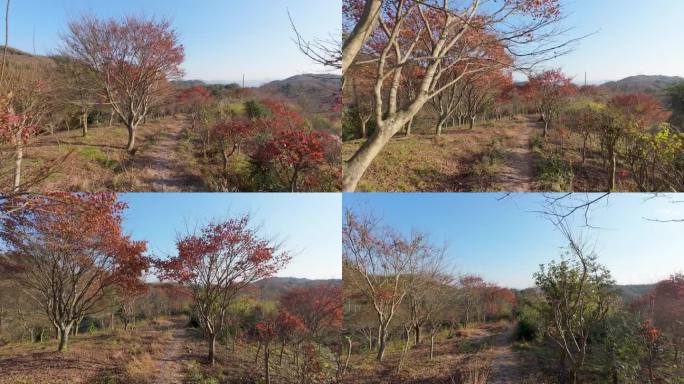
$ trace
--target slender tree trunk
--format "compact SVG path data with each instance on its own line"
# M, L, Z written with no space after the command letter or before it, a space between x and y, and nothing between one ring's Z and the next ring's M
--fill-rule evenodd
M271 383L270 376L270 369L269 365L270 355L270 349L268 345L267 344L264 348L264 360L265 378L265 382L266 384L270 384Z
M430 360L432 360L434 355L434 342L435 336L433 333L431 336L430 353Z
M367 122L369 121L362 118L361 119L361 138L366 138L367 136Z
M446 121L447 120L439 116L438 121L436 128L436 136L439 137L440 137L442 133L443 127Z
M348 349L347 354L344 365L342 370L342 374L343 376L346 372L349 364L352 351L352 341L351 337L347 336L346 335L346 339L348 343Z
M135 136L137 127L132 123L130 121L128 124L127 122L128 137L128 141L126 149L130 152L133 152L135 147Z
M476 116L471 114L469 124L469 129L472 130L474 129L474 123L475 125Z
M544 124L543 135L543 137L547 137L548 129L549 124L547 119L545 117L543 120Z
M415 335L415 343L416 345L420 343L421 342L421 338L420 325L415 325L414 329Z
M85 137L87 136L88 132L88 118L89 114L87 111L83 111L82 116L82 136Z
M411 136L413 122L413 118L411 118L408 122L406 126L406 136L409 137Z
M215 363L215 345L216 335L212 333L208 335L208 346L209 350L208 359L209 364L214 365Z
M115 113L114 109L112 109L110 115L109 124L109 128L111 128L113 124L114 116L115 118Z
M281 346L279 358L279 365L282 365L282 362L284 353L285 343L282 343Z
M616 187L616 176L617 158L616 153L613 151L611 159L611 165L610 186L610 191L614 191Z
M384 358L385 351L386 345L386 330L384 325L381 325L379 334L378 345L378 351L376 359L378 362L382 362Z
M21 136L21 132L18 136L17 140L18 139L15 150L15 167L13 187L13 192L18 192L20 188L21 184L22 163L23 159L24 150Z

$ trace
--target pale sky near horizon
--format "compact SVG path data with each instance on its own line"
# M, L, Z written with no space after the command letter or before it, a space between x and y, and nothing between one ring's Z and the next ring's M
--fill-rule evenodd
M502 199L504 195L495 193L389 193L357 194L344 195L343 208L358 211L370 211L388 225L406 233L414 229L428 234L436 245L446 244L448 249L447 258L456 272L476 274L506 287L523 288L534 286L533 273L539 270L539 265L558 259L567 243L551 223L541 215L533 212L540 209L542 195L533 193L515 194ZM599 261L609 269L618 284L650 284L666 278L671 274L684 271L684 222L663 223L650 221L645 218L668 219L684 219L684 193L675 197L676 203L669 196L655 198L651 195L631 194L613 194L592 207L590 224L598 229L583 229L581 217L576 218L576 230L585 231L584 236L596 245Z
M293 277L313 279L341 279L341 195L330 193L293 194L285 193L126 193L118 196L129 205L124 216L123 230L136 240L147 240L149 253L162 258L176 254L175 247L176 234L185 234L187 229L193 229L215 219L223 219L250 213L256 225L260 225L263 236L284 242L284 248L292 252L293 258L289 265L276 275L282 277Z
M586 71L588 84L593 84L638 75L651 75L684 76L684 34L684 0L651 0L647 2L640 0L561 0L567 18L562 25L573 29L566 36L577 37L592 34L576 44L573 52L545 64L546 68L555 68L559 67L577 83L583 83Z
M186 48L187 59L184 65L187 79L199 79L207 81L239 81L245 73L248 81L253 84L308 72L319 72L327 70L313 64L297 50L292 40L294 36L287 14L289 9L299 30L308 38L328 38L331 34L339 36L341 29L341 0L205 0L201 1L181 0L120 0L116 1L96 0L23 0L12 2L10 29L10 44L27 52L33 52L33 37L35 33L36 52L40 54L54 52L58 46L60 33L64 32L68 20L85 12L90 12L102 17L119 17L126 14L141 14L169 17L177 29ZM560 67L578 83L582 83L586 71L588 83L598 83L640 74L657 75L684 76L684 50L677 48L684 46L684 29L681 21L684 14L684 0L650 0L647 5L643 0L561 0L567 17L563 25L572 29L568 34L569 38L592 34L575 46L574 52L545 64L547 68Z
M169 18L178 33L186 51L186 60L182 67L186 70L186 79L198 79L211 82L222 81L240 81L245 73L248 84L252 85L305 73L330 73L328 69L314 63L300 52L293 40L296 35L291 26L288 11L299 31L307 39L326 39L341 33L341 0L316 1L312 0L143 0L21 0L11 2L10 19L10 45L30 53L34 52L34 35L36 54L56 53L60 43L60 35L66 31L68 21L83 14L93 14L101 18L121 17L127 15L141 15Z

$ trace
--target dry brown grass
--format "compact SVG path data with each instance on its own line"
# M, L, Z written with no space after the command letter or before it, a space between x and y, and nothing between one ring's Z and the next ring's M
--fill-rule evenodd
M513 146L519 131L530 122L525 116L512 119L485 122L476 126L473 130L463 127L446 130L438 140L432 133L417 134L407 137L400 133L387 145L370 166L359 184L358 191L393 191L406 192L419 191L456 192L486 190L498 190L496 168L488 170L495 179L483 186L480 182L481 177L474 176L474 167L480 161L495 139L500 141L504 148ZM362 140L344 142L342 155L344 159L349 159L362 144Z
M130 361L125 364L124 371L126 378L126 382L133 384L146 384L153 383L158 374L158 365L156 360L148 353L144 353L138 356L133 356Z
M151 120L146 124L139 126L136 138L137 150L133 156L125 150L127 131L122 125L99 125L90 127L87 137L83 137L80 130L63 131L50 135L44 135L26 150L24 167L28 169L41 166L55 159L69 154L52 175L40 184L33 188L37 191L50 191L54 190L87 192L102 191L151 191L175 189L193 191L204 188L193 155L182 142L175 138L176 130L188 123L180 117L176 120L169 118ZM164 184L169 175L160 174L160 169L167 172L167 159L161 157L165 154L172 157L171 166L181 174L181 180L170 186ZM165 145L173 145L170 150Z

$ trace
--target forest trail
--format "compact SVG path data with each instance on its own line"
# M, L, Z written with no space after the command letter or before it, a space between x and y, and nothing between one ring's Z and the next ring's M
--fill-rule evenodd
M514 336L515 328L514 322L506 331L492 337L491 342L491 348L486 352L492 358L492 371L488 383L493 384L506 384L519 383L522 379L520 369L520 363L517 355L513 350L511 344Z
M535 116L527 116L525 122L514 125L513 129L517 131L507 142L507 150L502 170L498 174L496 186L500 191L515 192L524 192L534 190L534 160L530 146L530 141L534 134L539 129Z
M140 170L143 177L143 183L148 186L149 190L156 192L168 192L191 191L198 189L199 176L191 170L187 169L187 164L182 159L180 146L182 141L183 127L191 123L185 116L181 118L164 120L154 134L140 138L144 141L139 144L138 151L132 161L132 166Z
M185 328L186 319L172 319L173 324L165 330L154 331L160 333L167 332L166 337L161 337L164 354L158 361L158 375L154 381L155 383L164 384L183 384L185 377L184 371L188 361L185 356L184 348L188 345L188 332Z

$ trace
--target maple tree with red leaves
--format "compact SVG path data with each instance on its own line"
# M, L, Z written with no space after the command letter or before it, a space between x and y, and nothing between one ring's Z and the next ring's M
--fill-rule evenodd
M233 118L219 122L211 129L211 136L217 138L220 142L221 151L223 158L223 170L225 173L228 169L230 159L240 148L241 144L255 132L255 127L250 119L239 117L233 117Z
M635 123L638 129L646 130L658 123L665 122L671 117L671 112L665 110L661 102L657 100L654 96L643 93L635 93L631 94L616 95L609 101L608 105L620 110L627 118Z
M294 288L284 293L279 300L281 307L289 313L300 319L314 340L318 339L323 331L339 331L342 324L342 304L341 289L334 285L322 283L300 288Z
M59 339L59 352L67 348L70 331L87 315L95 313L109 288L120 287L124 289L140 286L142 274L149 268L150 260L144 254L147 248L145 241L135 241L123 233L121 223L126 204L118 201L116 195L111 193L89 194L64 194L44 196L31 195L15 197L5 201L2 208L5 213L0 219L0 237L8 247L6 257L14 267L16 279L36 303L41 306L54 327Z
M543 136L546 137L551 123L557 120L564 99L577 93L577 87L572 84L572 79L565 76L559 69L545 71L530 76L527 84L523 87L523 91L529 100L535 103L541 118L544 124Z
M69 22L69 30L64 39L64 55L83 64L94 75L101 91L106 97L113 110L126 126L128 131L128 139L127 150L132 152L135 147L135 138L137 127L146 117L150 110L164 100L169 91L168 82L180 78L183 73L180 66L184 60L184 49L169 21L128 16L122 19L99 20L93 17L87 16Z
M194 130L196 126L202 106L203 106L211 102L213 98L210 92L206 87L200 86L194 86L180 91L176 96L177 103L185 110L190 113L192 121L192 129Z
M208 224L196 233L188 234L178 239L176 243L178 255L166 260L157 261L156 266L160 280L170 280L190 286L193 291L195 310L208 344L208 360L212 365L215 360L215 340L226 324L226 312L236 295L251 284L261 279L270 277L285 266L292 259L288 252L280 250L280 245L261 236L248 215Z

